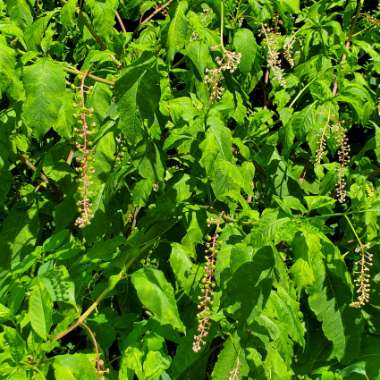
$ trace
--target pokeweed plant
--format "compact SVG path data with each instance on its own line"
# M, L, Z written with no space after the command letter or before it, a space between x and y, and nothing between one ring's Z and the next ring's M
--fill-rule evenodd
M140 379L280 379L377 379L380 375L379 251L380 159L379 99L380 95L380 7L362 0L168 0L62 0L0 0L0 379Z

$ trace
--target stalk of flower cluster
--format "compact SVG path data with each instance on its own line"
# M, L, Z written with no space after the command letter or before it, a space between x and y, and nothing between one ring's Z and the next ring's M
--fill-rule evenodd
M337 198L340 203L344 203L346 199L347 195L346 186L345 173L345 169L350 158L349 154L350 152L350 146L344 128L340 126L339 137L338 141L340 146L338 153L339 162L338 173L338 181L336 189L337 193Z
M294 34L285 42L284 47L284 51L283 53L285 58L288 62L291 67L293 68L295 64L293 56L293 46L295 42L295 34Z
M282 87L286 87L287 83L284 77L284 72L281 67L281 63L279 49L279 39L282 35L278 32L270 29L267 25L262 25L262 33L264 37L264 43L268 50L267 57L268 66L272 69L273 74L275 78L280 84Z
M330 130L330 115L331 113L330 108L329 110L326 123L321 132L320 140L319 141L319 145L318 149L316 153L315 164L318 165L321 163L322 157L326 150L327 136Z
M351 307L360 308L364 306L369 302L370 298L371 284L370 273L370 268L373 263L373 254L366 249L366 245L361 244L357 249L360 253L360 258L356 264L358 269L355 273L359 275L353 280L355 281L357 297L355 301L351 303Z
M213 302L213 296L215 284L215 280L214 278L216 265L217 249L218 240L222 215L217 219L215 231L209 243L206 244L208 253L202 281L202 291L199 297L198 312L197 314L198 324L197 330L198 334L194 336L192 350L195 352L199 352L204 344L206 343L205 339L208 335L210 324L210 315Z
M234 367L230 371L228 380L239 380L240 378L240 358L238 353Z
M79 101L80 110L79 119L81 127L79 131L82 142L76 144L77 149L81 152L80 177L80 192L81 198L78 203L80 212L80 214L76 220L75 223L78 227L83 228L89 224L92 218L92 206L90 198L90 173L94 170L91 167L91 153L89 137L91 133L88 121L88 117L93 115L93 109L87 109L85 103L85 81L87 74L86 72L81 79L79 93L80 100Z
M218 67L211 69L206 69L206 74L204 80L209 85L210 89L210 96L209 98L211 103L220 100L221 96L223 95L224 89L221 85L221 83L223 76L223 72L227 71L231 73L235 72L240 62L241 56L241 52L235 52L224 49L222 57L217 57L216 60Z
M320 137L318 151L317 149L316 155L315 164L318 165L321 163L322 157L326 149L326 139L327 141L326 135L329 124L328 126L328 122L325 127L323 129Z
M344 216L356 239L358 243L358 247L354 250L359 253L360 253L360 257L356 264L356 269L354 273L357 277L353 280L356 286L356 290L357 296L355 301L351 303L350 307L360 308L364 306L369 302L370 298L371 285L370 281L370 268L373 263L373 253L368 252L369 244L363 244L350 219L345 213Z

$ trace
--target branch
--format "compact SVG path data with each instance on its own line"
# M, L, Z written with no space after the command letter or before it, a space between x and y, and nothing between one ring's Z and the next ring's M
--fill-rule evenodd
M154 16L162 11L166 8L170 6L173 1L174 0L168 0L166 3L157 8L146 18L140 22L140 26L143 25L151 20Z
M105 50L108 48L107 47L101 38L98 36L93 27L89 21L85 16L81 9L77 9L78 15L81 20L95 40L101 49L101 50Z
M68 328L54 337L54 340L59 340L65 336L78 327L83 325L85 321L92 313L98 306L103 299L108 295L111 290L110 291L107 287L100 295L90 307L79 317L77 321Z
M34 172L37 172L37 169L35 165L29 161L29 159L24 155L20 155L20 159L24 164L26 166ZM44 183L49 184L50 182L47 176L41 172L40 173L40 178Z
M87 73L86 76L98 82L103 83L108 85L113 86L115 85L115 81L109 80L95 75L90 73ZM85 73L73 67L69 66L68 66L63 69L67 72L70 73L77 75L83 76L86 74Z
M127 31L124 24L122 19L119 13L117 12L119 11L115 11L115 15L120 27L125 34Z
M134 212L133 217L133 218L131 226L131 232L133 232L133 231L136 227L138 213L140 212L141 208L142 207L137 207Z
M83 325L85 321L97 308L104 298L106 298L109 294L115 287L120 280L124 278L126 268L121 271L118 275L114 276L115 278L109 285L98 297L82 315L69 327L65 330L54 337L54 340L59 340L74 330L78 327Z

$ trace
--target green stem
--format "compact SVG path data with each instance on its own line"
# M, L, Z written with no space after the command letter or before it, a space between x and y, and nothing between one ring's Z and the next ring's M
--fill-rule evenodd
M98 82L102 83L112 86L116 83L114 81L103 78L90 73L87 73L87 76L92 79ZM73 67L69 66L66 67L64 67L64 70L69 73L76 74L74 75L79 75L83 76L84 74L85 73Z
M364 246L353 225L350 220L346 214L343 214L343 215L347 221L357 240L360 247L361 250Z
M78 327L83 325L86 319L95 311L102 300L108 296L108 295L123 278L125 278L125 274L128 267L125 267L114 277L112 282L110 282L106 289L103 290L103 291L98 297L84 313L68 328L54 337L54 340L58 340L62 338Z
M293 100L289 106L289 108L292 108L296 102L300 97L306 90L316 79L316 78L314 79L308 83L299 91L297 95Z
M224 35L224 0L220 0L220 37L220 42L222 50L225 51L223 33Z

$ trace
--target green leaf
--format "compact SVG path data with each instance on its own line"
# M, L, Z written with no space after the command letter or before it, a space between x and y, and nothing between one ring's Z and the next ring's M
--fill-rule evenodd
M119 127L123 132L129 143L134 144L141 140L144 135L144 123L150 126L154 122L161 94L160 85L160 77L156 67L156 60L149 58L141 63L130 67L125 73L117 82L115 86L115 94L117 103L117 107L120 114ZM145 96L149 93L149 97Z
M247 376L249 369L246 362L243 347L241 347L239 335L235 334L230 336L224 343L223 348L219 355L218 354L218 359L214 367L211 377L212 380L225 380L227 375L229 379L238 380L243 378L243 376Z
M295 282L300 293L302 289L313 283L314 283L315 279L313 271L311 267L307 261L301 258L298 258L292 266L291 268L291 272L295 280Z
M246 323L250 324L260 313L266 302L269 296L272 283L272 274L274 262L274 249L271 247L263 247L254 254L251 262L243 263L233 274L227 283L225 291L223 292L221 301L227 313L232 315L243 324Z
M2 323L8 321L12 316L11 310L7 307L2 304L0 304L0 323Z
M163 374L165 370L169 368L171 363L171 360L169 356L165 355L159 351L148 351L143 364L144 380L154 380L158 378Z
M217 199L223 199L225 195L240 194L240 190L244 185L244 178L241 173L238 167L231 163L225 160L217 159L214 163L214 172L212 178L212 187L214 192Z
M113 27L116 22L115 17L115 10L117 9L118 1L114 0L109 0L105 2L91 0L86 2L91 9L92 17L92 21L95 31L101 38L106 39L111 37L113 31Z
M257 48L257 44L254 35L251 30L243 28L237 31L234 36L233 43L236 51L241 53L241 58L239 68L242 73L246 75L251 72L254 62L256 58Z
M31 7L30 6L26 0L7 0L7 7L10 17L17 22L17 23L22 29L26 26L31 24L33 20L32 11Z
M307 290L308 296L308 302L311 309L315 314L317 318L322 324L322 327L325 337L332 342L333 348L332 354L339 360L342 359L345 352L347 339L344 329L342 312L339 307L338 299L334 294L334 290L331 279L326 279L326 272L322 250L322 241L320 235L308 227L302 230L302 234L298 234L293 242L294 250L296 257L304 258L309 264L313 271L315 282L309 286Z
M319 321L321 321L324 334L333 344L333 355L337 357L338 360L343 357L346 347L346 340L341 312L336 308L336 300L329 295L328 289L325 287L323 288L312 292L309 297L309 304Z
M202 272L199 267L192 263L190 257L192 256L192 252L188 252L188 250L182 245L177 243L173 243L170 258L170 264L174 274L179 284L187 295L193 297L194 301L197 301L195 291L197 289L197 285L201 279L202 275Z
M47 252L54 251L61 247L61 246L69 240L70 234L69 230L64 229L52 235L47 239L45 241L43 245L44 251Z
M185 332L185 327L179 316L172 286L166 279L164 274L159 270L151 268L142 268L132 274L131 279L141 303L145 306L162 325L169 325L181 332Z
M175 14L170 24L168 32L168 57L171 62L174 59L175 53L185 46L188 27L188 23L186 17L186 12L188 8L188 4L187 1L180 1L177 6Z
M29 50L39 50L39 46L46 53L46 42L46 36L45 39L45 47L44 44L44 38L45 34L49 39L49 31L54 33L54 31L51 31L51 25L49 29L49 23L55 12L47 12L46 15L37 19L26 29L25 34L25 41Z
M281 10L285 13L292 12L298 14L296 13L300 13L300 0L279 0L279 5Z
M70 276L68 271L66 267L62 265L55 267L51 270L45 273L41 276L40 281L43 282L50 294L52 302L64 302L76 306L75 293L75 285Z
M200 148L202 151L202 157L200 161L202 165L206 170L206 171L210 176L213 172L216 159L220 158L226 161L232 161L232 135L230 130L225 125L220 114L213 113L208 117L207 122L209 127L206 132L205 140L200 144Z
M291 380L292 378L293 372L286 364L276 348L271 344L266 347L267 351L267 354L264 362L264 366L267 378L275 380Z
M75 11L77 0L68 0L64 6L63 6L60 14L60 18L62 25L64 25L67 29L71 28L75 26Z
M309 210L315 210L324 207L329 207L335 204L335 200L333 198L326 196L304 196L306 203Z
M23 360L26 353L26 345L23 339L16 329L12 328L8 326L4 325L3 329L4 333L4 342L14 362L18 364L19 362Z
M17 209L16 208L11 210L11 211L7 217L2 223L2 227L0 235L0 251L2 252L1 256L0 265L5 268L11 266L9 265L15 266L20 262L22 257L32 251L36 240L36 236L38 232L38 219L37 210L34 208L30 208L26 211Z
M51 299L50 294L44 284L40 281L36 281L36 283L32 286L29 301L29 307L28 311L31 324L33 329L42 339L46 340L48 336L50 329L52 325L52 320L53 304Z
M0 36L0 96L4 93L9 94L13 99L18 100L24 100L25 96L22 83L19 78L16 72L16 56L15 51L8 46L5 39Z
M65 91L65 74L62 65L55 63L50 59L46 58L41 58L34 64L25 68L23 78L24 85L26 93L26 99L23 105L22 117L26 125L32 129L34 136L40 139L47 133L50 128L55 128L64 135L68 135L66 128L71 126L67 125L62 126L60 119L65 115L64 109L68 95ZM61 102L65 99L65 103Z
M76 380L80 379L93 380L99 380L95 367L95 359L94 355L84 354L79 354L75 354L59 355L54 357L53 364L55 379L58 380L64 379L67 380Z
M126 244L126 239L120 235L116 237L108 240L95 242L93 246L88 250L87 254L89 258L94 259L107 260L111 260L114 254L120 246Z
M275 318L275 322L282 331L281 336L289 336L293 341L298 343L303 348L305 344L305 340L304 336L306 331L302 316L300 309L300 305L294 298L293 292L287 290L281 286L277 286L277 291L272 290L271 294L266 305L264 313L267 316ZM289 358L290 360L293 354L292 351Z
M140 349L130 346L123 352L121 362L121 367L119 373L118 380L133 379L134 373L140 379L144 379L143 371L142 367L143 353Z

